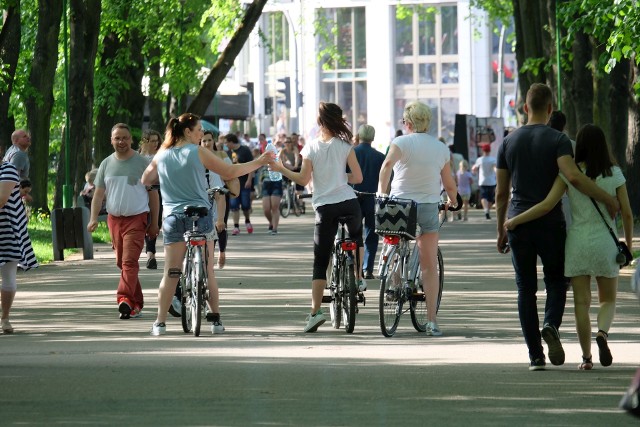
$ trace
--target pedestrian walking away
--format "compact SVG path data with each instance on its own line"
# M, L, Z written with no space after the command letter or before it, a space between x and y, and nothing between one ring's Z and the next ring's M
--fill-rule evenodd
M491 219L490 211L495 201L496 173L496 158L490 155L491 150L491 146L488 142L482 145L483 156L477 159L472 169L473 173L478 174L478 183L480 190L481 203L487 220Z
M251 208L251 193L253 189L254 168L250 172L239 177L240 185L241 190L239 196L230 200L230 209L234 224L232 235L236 235L240 234L240 225L239 221L240 215L240 209L242 209L245 221L246 232L250 234L253 233L253 227L250 220ZM240 164L253 161L253 155L250 149L246 146L240 144L237 137L233 134L229 134L225 136L225 141L231 153L231 159L234 164Z
M117 293L117 302L121 320L140 317L144 302L139 276L139 258L145 243L145 234L154 239L158 234L158 222L159 202L157 190L144 186L141 181L142 174L150 161L132 149L132 139L129 126L123 123L119 123L113 126L111 133L111 143L115 152L102 161L96 174L94 195L91 206L91 215L87 228L90 233L97 228L99 215L105 195L108 215L107 221L114 251L116 255L116 263L121 272Z
M526 97L525 111L528 115L528 124L509 134L498 149L497 164L496 210L497 214L497 250L502 253L511 252L515 272L518 295L518 311L522 330L528 349L531 370L541 370L545 368L546 360L541 341L543 337L547 344L549 359L553 365L562 365L566 359L559 333L566 301L567 283L564 273L566 226L561 208L559 204L544 216L506 232L504 226L506 219L515 217L546 198L559 172L579 191L606 204L608 212L615 213L620 209L618 201L580 172L573 159L571 142L567 136L546 125L552 109L552 93L548 86L536 83L531 86ZM542 332L537 310L537 260L539 256L543 266L544 281L547 294Z
M314 251L311 312L308 317L304 332L314 332L327 320L320 308L327 282L327 272L334 240L338 227L338 218L348 216L347 227L349 237L357 242L357 248L362 247L362 218L355 191L348 185L362 183L362 173L350 141L353 136L344 118L342 109L337 104L320 102L317 123L320 128L320 134L318 138L306 144L301 153L303 159L300 172L294 172L284 166L282 159L270 167L300 185L306 185L313 177L314 187L312 204L316 212L314 236ZM360 258L356 249L356 269L357 280L361 280ZM345 172L348 165L350 172Z
M591 350L591 327L589 314L591 299L591 276L596 279L600 304L597 319L598 330L596 339L599 349L599 359L602 366L609 366L612 362L612 357L607 340L615 312L619 265L616 258L619 252L609 230L616 229L612 219L599 213L604 209L593 205L597 203L580 192L560 173L547 197L541 202L525 212L505 222L506 229L513 230L519 225L536 219L552 210L568 190L573 220L566 235L564 275L570 277L573 291L577 333L582 351L582 362L577 366L582 370L591 370L593 366ZM603 131L596 126L589 124L582 127L577 135L576 160L580 169L601 188L611 195L616 197L621 205L625 239L630 251L632 249L633 219L624 177L620 169L614 162Z

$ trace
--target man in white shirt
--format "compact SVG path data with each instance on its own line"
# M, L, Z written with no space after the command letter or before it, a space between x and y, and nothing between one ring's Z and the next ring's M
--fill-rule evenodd
M481 202L483 207L486 219L490 221L491 217L489 212L495 201L496 175L496 158L490 155L491 149L491 145L487 143L482 146L483 155L477 159L475 164L472 169L473 173L476 174L479 172L479 182Z
M108 215L107 221L118 267L122 269L117 294L117 301L121 319L126 319L139 317L144 304L142 290L138 276L139 270L139 258L145 243L145 234L152 238L156 238L159 230L158 223L159 201L157 190L145 187L141 182L141 177L150 161L132 149L132 139L128 125L119 122L112 128L111 143L115 152L101 162L95 181L95 190L91 206L91 217L87 227L89 232L93 232L99 223L97 219L105 196Z

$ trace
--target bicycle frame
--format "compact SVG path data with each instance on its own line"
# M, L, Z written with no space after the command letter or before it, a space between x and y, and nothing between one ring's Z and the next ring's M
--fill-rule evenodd
M355 263L352 251L358 250L356 242L346 238L346 226L341 222L336 236L332 253L332 268L331 281L326 284L330 291L330 295L328 300L331 304L331 310L332 324L335 329L340 329L343 314L346 333L352 333L355 325L355 319L359 297L355 287ZM364 296L361 301L364 302Z

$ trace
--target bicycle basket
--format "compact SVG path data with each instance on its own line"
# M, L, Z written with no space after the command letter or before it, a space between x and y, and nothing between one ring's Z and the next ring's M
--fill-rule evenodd
M417 223L417 203L409 199L387 198L376 198L376 213L375 232L380 235L401 235L411 239L415 239Z

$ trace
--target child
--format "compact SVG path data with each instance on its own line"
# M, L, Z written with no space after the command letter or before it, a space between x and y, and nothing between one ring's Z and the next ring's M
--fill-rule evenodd
M473 176L469 170L469 166L467 160L463 160L459 162L459 169L456 174L458 183L458 190L461 197L463 201L463 221L468 221L468 217L469 201L471 193L471 188L473 181Z
M32 185L29 179L24 179L20 181L20 194L22 201L24 205L25 211L27 218L30 217L31 211L30 203L32 202L31 192L32 190Z

